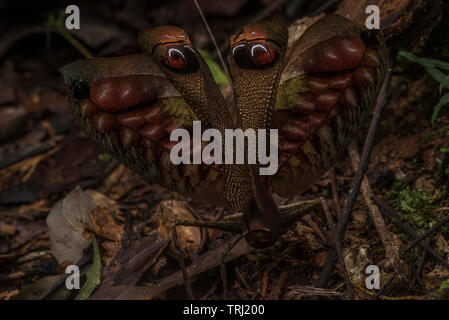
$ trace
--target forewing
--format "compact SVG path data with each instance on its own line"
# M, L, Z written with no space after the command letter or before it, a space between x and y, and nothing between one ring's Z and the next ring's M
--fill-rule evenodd
M363 122L369 116L371 108L375 103L377 95L384 78L387 65L387 53L382 40L376 33L368 31L362 26L336 15L329 15L309 27L291 50L286 60L278 89L276 103L271 126L279 130L279 170L271 179L272 189L282 196L289 197L304 191L326 171L339 158L353 138Z
M177 142L170 141L170 135L173 130L181 128L188 130L192 137L192 122L199 119L181 94L160 70L153 60L143 53L115 58L100 58L79 60L66 66L61 69L68 89L69 104L77 124L88 136L92 137L121 162L145 178L170 189L195 198L207 200L211 203L224 204L222 171L220 167L203 164L184 164L174 165L170 159L170 150ZM192 146L188 148L192 153Z

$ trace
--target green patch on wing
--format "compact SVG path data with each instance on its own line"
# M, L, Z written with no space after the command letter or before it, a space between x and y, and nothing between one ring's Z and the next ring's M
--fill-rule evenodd
M305 75L299 75L283 82L279 85L276 100L274 111L287 110L291 109L293 106L297 105L299 101L303 98L303 94L308 90L305 85Z
M162 110L167 113L174 118L175 122L181 125L191 126L193 120L194 121L199 120L196 115L182 97L174 97L172 98L166 98L162 100Z

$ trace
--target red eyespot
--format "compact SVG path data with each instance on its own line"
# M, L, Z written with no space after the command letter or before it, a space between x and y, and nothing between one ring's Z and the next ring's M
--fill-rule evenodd
M174 68L180 69L181 68L185 68L186 64L186 59L183 53L180 49L171 47L173 48L171 48L167 49L167 63L169 67Z
M274 57L271 54L270 50L265 45L261 44L256 44L251 47L251 55L255 62L259 65L264 65L270 63L274 61Z
M199 67L199 62L197 57L194 51L190 46L186 45L172 45L164 45L165 51L165 56L162 60L163 64L169 68L173 71L179 73L189 73L197 71Z
M247 69L252 69L256 67L253 62L246 44L237 44L232 50L232 54L234 59L236 63L240 68Z
M276 51L271 48L264 42L257 42L248 44L246 42L235 45L232 50L232 55L236 63L240 68L247 69L257 69L270 67L277 59L278 55Z

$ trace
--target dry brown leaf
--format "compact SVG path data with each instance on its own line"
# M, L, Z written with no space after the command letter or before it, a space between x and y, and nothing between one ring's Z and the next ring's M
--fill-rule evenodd
M99 236L100 236L109 240L116 241L120 241L124 232L123 226L117 224L108 209L98 206L90 213L90 219L92 223L93 227L92 231Z
M172 239L170 227L173 220L198 220L197 216L190 207L180 201L174 200L167 200L160 203L151 219L151 223L155 225L158 233L163 239ZM183 226L177 226L176 229L178 235L181 252L184 257L188 258L190 253L197 253L203 245L205 238L205 232L201 229L197 227ZM169 247L172 254L176 252L173 241Z

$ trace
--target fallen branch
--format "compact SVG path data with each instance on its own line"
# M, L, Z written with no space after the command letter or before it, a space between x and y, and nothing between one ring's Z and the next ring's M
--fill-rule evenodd
M403 253L406 253L407 252L418 244L425 239L430 236L437 231L442 227L447 224L449 223L449 217L437 223L431 228L411 242L403 251Z
M404 231L405 231L411 236L415 239L419 238L418 234L411 226L407 221L407 219L394 210L387 204L376 197L374 195L372 198L375 203L381 208L382 208L384 213L391 219L395 221L400 224ZM444 265L449 270L449 264L439 255L425 242L419 242L420 246L424 248L426 251L432 255Z
M338 235L336 231L335 225L330 213L325 199L321 198L321 202L331 233L334 240L335 250L336 248L338 258L343 272L347 290L348 290L349 297L352 301L354 298L354 294L353 289L348 273L346 266L340 241L339 240Z
M353 207L356 201L363 178L368 166L369 158L373 147L375 135L382 110L385 104L388 93L388 88L390 83L392 69L391 71L391 65L387 70L385 78L378 96L375 109L371 121L368 133L364 145L359 165L351 185L351 189L338 222L337 233L340 242L344 240L344 235L349 218L351 216ZM329 248L325 263L321 274L315 286L322 288L326 286L331 274L337 256L335 248Z
M403 275L400 269L400 257L399 252L402 243L398 236L394 235L388 230L380 212L371 199L373 192L369 183L368 179L364 176L361 186L361 193L368 208L373 222L384 246L386 251L385 255L386 259L399 275ZM348 149L353 169L356 170L360 162L360 156L355 143L352 143Z
M335 291L331 291L326 289L313 287L309 286L296 285L289 288L292 290L287 293L287 296L293 296L297 295L306 296L315 296L334 297L343 296L343 293Z
M116 299L127 300L133 300L137 299L144 300L151 299L172 288L183 283L183 276L181 270L156 283L146 286L136 286L132 287L126 286L115 286L110 289L116 292L121 292ZM204 254L194 261L186 270L191 278L220 265L220 259L222 254L228 246L229 242L227 242L220 247ZM226 263L250 252L251 248L243 238L239 243L238 242L226 256Z

